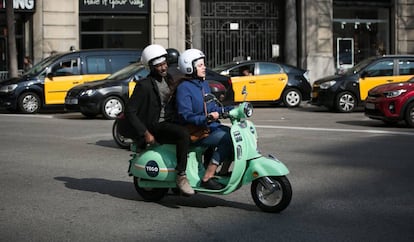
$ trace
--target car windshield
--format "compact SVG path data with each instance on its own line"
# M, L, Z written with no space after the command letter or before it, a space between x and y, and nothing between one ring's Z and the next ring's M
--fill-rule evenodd
M230 68L236 65L237 64L239 63L231 62L229 63L228 63L218 66L214 68L213 67L213 71L218 72L216 73L221 73L221 72Z
M135 63L125 67L109 76L109 77L106 78L109 80L116 80L125 79L133 75L138 71L141 69L146 68L140 63Z
M374 56L363 60L353 67L349 69L345 72L345 76L347 74L351 74L359 73L361 70L362 69L368 65L375 59L378 58Z
M22 75L29 76L33 76L37 75L41 72L47 67L52 64L55 60L56 59L60 57L60 55L55 55L46 58L42 60Z

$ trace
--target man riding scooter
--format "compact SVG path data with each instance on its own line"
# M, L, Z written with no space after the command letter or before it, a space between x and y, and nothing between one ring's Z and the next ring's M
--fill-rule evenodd
M138 82L126 106L125 115L131 125L136 133L135 141L138 147L142 147L148 144L160 143L161 144L174 144L176 147L177 172L176 183L178 187L184 195L193 195L194 191L189 184L186 176L187 156L190 143L189 135L187 131L184 127L171 122L171 116L168 110L173 108L169 102L176 88L176 83L168 73L167 52L162 46L154 44L148 46L143 50L141 60L144 65L150 70L150 74L145 78Z

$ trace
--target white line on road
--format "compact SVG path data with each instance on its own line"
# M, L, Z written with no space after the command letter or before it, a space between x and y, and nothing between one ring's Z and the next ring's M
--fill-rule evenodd
M387 131L379 130L365 129L361 130L355 129L347 129L327 128L323 128L305 127L285 126L262 125L254 125L258 128L277 129L302 130L309 131L317 131L338 132L346 132L361 133L382 134L401 135L405 135L414 136L414 133L410 132Z
M343 132L348 133L346 132L361 133L380 134L397 135L403 135L414 136L414 132L409 132L387 131L383 130L365 129L349 129L327 128L306 127L290 126L286 126L266 125L256 125L254 126L258 128L273 129L283 129L292 130L315 131L338 132ZM38 115L36 114L32 115L28 114L24 115L14 114L1 114L5 116L23 117L27 117L48 118L54 118L54 116L52 115ZM224 122L222 123L228 126L230 125L230 123Z

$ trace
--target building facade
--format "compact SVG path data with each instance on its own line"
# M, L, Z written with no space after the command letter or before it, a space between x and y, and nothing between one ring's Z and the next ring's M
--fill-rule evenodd
M99 0L14 0L19 69L22 69L24 56L31 56L35 63L55 52L68 51L72 49L107 48L142 48L151 43L156 43L182 51L188 47L200 48L206 53L208 64L212 67L233 60L250 58L257 59L282 61L308 70L311 80L332 74L336 71L351 67L366 57L383 54L414 54L414 0L379 0L375 1L363 0L318 0L314 1L298 0L237 0L119 0L115 1ZM0 71L7 71L7 34L5 10L5 0L0 1Z

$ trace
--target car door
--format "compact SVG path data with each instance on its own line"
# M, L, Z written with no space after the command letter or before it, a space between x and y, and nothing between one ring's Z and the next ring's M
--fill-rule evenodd
M256 87L255 75L254 74L255 64L253 63L249 63L251 64L246 64L238 65L230 69L228 73L231 78L233 88L234 92L234 101L236 102L240 102L244 101L244 95L242 95L242 91L244 86L246 86L246 89L248 93L247 98L246 96L246 101L251 101L255 99L255 95L257 95L257 92L255 91ZM249 75L244 74L246 70L249 70Z
M366 99L369 90L379 85L393 82L398 78L394 75L395 63L393 59L387 59L385 60L381 60L372 64L368 66L361 72L359 80L359 84L360 98L362 101Z
M283 91L288 81L288 77L281 66L275 63L265 62L258 62L256 68L256 80L255 78L256 86L256 91L257 93L255 101L275 101L280 99Z
M52 65L45 79L44 86L45 104L64 104L64 100L66 96L68 90L74 86L82 83L82 78L80 74L79 59L80 58L74 57L66 59L60 60Z
M399 59L398 64L398 75L395 79L396 82L402 82L407 81L413 77L414 77L414 58L407 58L405 59Z

